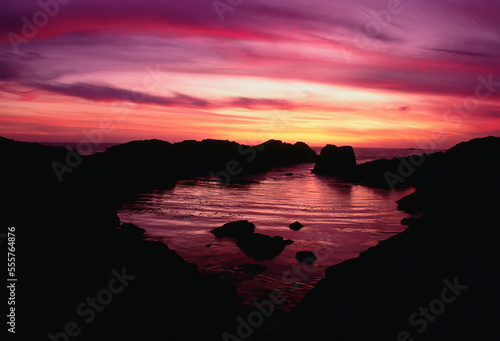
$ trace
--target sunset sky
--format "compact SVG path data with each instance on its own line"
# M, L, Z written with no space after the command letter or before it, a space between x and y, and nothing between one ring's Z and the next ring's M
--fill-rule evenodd
M373 147L447 148L463 140L490 135L500 135L500 2L496 0L337 0L333 1L195 0L162 1L112 0L3 0L0 5L0 136L27 141L74 141L91 140L111 142L156 138L173 142L188 139L218 138L253 145L272 138L290 142L303 141L312 145L334 144Z

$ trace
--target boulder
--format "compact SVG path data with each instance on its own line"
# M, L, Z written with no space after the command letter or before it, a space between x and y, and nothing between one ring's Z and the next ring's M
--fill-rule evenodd
M281 237L277 236L272 237L262 234L256 233L248 236L237 241L237 245L246 255L253 258L257 260L269 260L273 259L277 256L284 250L285 246L294 243L290 240L285 240Z
M302 228L304 227L300 222L296 221L295 222L289 225L289 227L291 230L298 231Z
M239 240L243 238L247 237L253 234L255 229L255 225L247 220L242 220L240 221L236 221L224 224L223 226L217 228L210 231L213 234L218 238L227 237L233 238Z
M300 262L303 263L307 263L311 264L315 262L317 259L313 252L309 251L298 251L296 254L295 258Z
M320 174L338 176L346 176L353 172L356 166L356 160L353 148L349 146L338 147L334 145L327 145L322 149L317 162L313 170L313 173Z

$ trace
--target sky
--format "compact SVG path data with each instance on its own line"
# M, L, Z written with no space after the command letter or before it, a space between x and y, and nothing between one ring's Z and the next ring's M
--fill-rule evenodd
M500 133L500 2L496 0L332 0L325 1L203 0L119 0L3 0L0 4L0 136L26 141L49 142L63 141L101 143L156 138L173 142L189 139L226 139L252 145L274 138L289 142L303 141L314 146L329 144L363 147L448 148L461 141Z

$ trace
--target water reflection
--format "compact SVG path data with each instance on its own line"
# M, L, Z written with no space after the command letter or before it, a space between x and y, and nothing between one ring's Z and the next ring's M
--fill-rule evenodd
M311 164L304 164L270 171L265 174L243 178L241 182L225 185L213 179L183 180L173 189L144 193L123 207L119 214L122 221L132 222L146 229L149 235L162 239L185 259L198 265L202 271L226 273L242 276L239 291L249 300L266 291L277 289L288 291L296 283L287 283L281 278L287 270L298 264L295 258L296 251L308 251L319 250L329 256L317 261L308 277L299 281L302 289L289 292L291 306L323 276L325 269L329 266L353 257L379 241L403 230L400 220L408 215L396 210L396 200L410 193L411 189L393 191L369 188L361 185L347 183L328 177L311 174ZM247 219L256 225L256 232L272 236L276 235L296 241L292 245L288 245L282 253L272 261L256 261L246 256L230 239L217 239L208 231L229 221ZM257 263L266 267L265 271L257 275L247 275L238 270L238 264ZM305 227L299 231L291 231L287 226L294 221L300 221Z

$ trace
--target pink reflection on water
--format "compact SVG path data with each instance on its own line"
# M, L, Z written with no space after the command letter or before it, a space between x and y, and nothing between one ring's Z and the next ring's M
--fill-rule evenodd
M311 164L302 164L280 169L276 169L262 175L244 177L252 183L223 185L212 179L182 180L174 189L141 194L135 201L124 206L119 213L122 222L132 222L147 230L148 235L164 240L167 245L188 261L197 264L202 272L216 272L240 276L239 294L248 302L265 296L271 291L277 289L284 291L289 299L288 307L292 306L323 277L326 268L350 258L357 257L359 253L389 237L404 230L400 222L407 214L397 211L395 201L414 191L410 189L390 191L345 183L333 178L311 174ZM257 262L245 255L231 239L217 239L208 231L227 222L246 219L256 224L256 232L273 236L278 235L295 241L292 245L288 245L282 253L273 260ZM295 258L296 251L312 251L322 255L304 275L296 275L299 264ZM257 263L267 267L263 273L256 275L247 275L238 270L238 264ZM305 227L299 231L292 231L287 226L295 221L301 222Z

